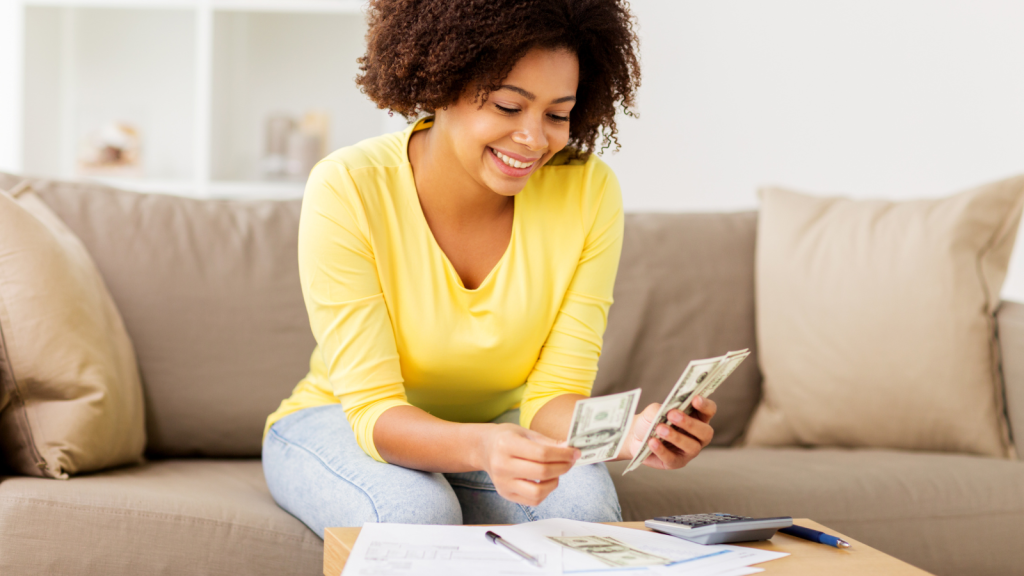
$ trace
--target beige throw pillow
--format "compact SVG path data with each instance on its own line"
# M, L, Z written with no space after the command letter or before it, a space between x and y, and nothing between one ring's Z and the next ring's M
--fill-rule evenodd
M747 445L817 445L946 451L1005 457L1012 454L1004 411L994 316L1020 219L1024 192L1024 177L1016 177L941 199L897 202L814 197L780 189L762 189L756 258L757 333L765 393L745 435Z
M24 184L9 193L0 192L0 452L16 473L57 478L140 461L145 444L143 397L133 348L120 316L94 264L82 244L32 191Z

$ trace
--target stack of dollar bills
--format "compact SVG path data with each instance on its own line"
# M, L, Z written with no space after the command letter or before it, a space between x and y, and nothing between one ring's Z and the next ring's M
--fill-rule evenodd
M577 401L569 430L567 445L581 449L581 456L575 465L589 464L613 459L619 454L629 435L639 399L641 390L636 389L626 392ZM645 439L655 437L658 424L668 424L668 412L674 408L686 414L692 414L692 401L695 396L709 397L726 378L731 375L750 353L748 348L713 358L694 360L689 363L665 400L644 435ZM639 467L651 452L646 440L623 472L623 475Z

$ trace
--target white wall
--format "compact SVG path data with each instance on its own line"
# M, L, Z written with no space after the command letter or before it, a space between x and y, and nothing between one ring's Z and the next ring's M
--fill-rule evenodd
M744 209L755 207L758 185L779 184L811 192L897 199L949 194L973 185L1024 172L1024 2L1005 0L699 0L632 0L641 30L644 81L639 96L640 120L620 119L622 151L604 156L622 181L627 209L656 211ZM1003 295L1024 300L1024 241L1019 243Z
M21 7L13 0L0 0L0 170L9 172L17 170L21 164L21 153L19 143L21 139L21 128L17 113L20 106L21 93L11 88L21 83L13 81L21 75L22 48L23 42L18 23L21 18Z
M756 208L755 189L770 182L814 192L897 199L941 195L1024 171L1024 0L631 0L640 24L644 80L639 96L640 119L620 119L622 152L605 154L623 183L628 210L726 210ZM0 169L15 170L21 167L16 106L19 96L7 80L19 77L20 49L15 0L0 0ZM1024 301L1024 240L1018 246L1004 294Z

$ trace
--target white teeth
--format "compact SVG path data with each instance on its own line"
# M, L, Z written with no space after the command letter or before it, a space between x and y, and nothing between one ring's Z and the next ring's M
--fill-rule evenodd
M517 160L511 158L492 148L492 150L496 156L500 159L507 165L511 167L522 169L523 168L527 168L533 165L534 162L524 163Z

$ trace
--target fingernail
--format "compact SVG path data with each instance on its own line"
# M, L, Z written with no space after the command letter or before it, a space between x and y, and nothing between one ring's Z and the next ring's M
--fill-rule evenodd
M675 423L679 424L683 423L684 417L681 413L674 412L669 415L669 419Z
M658 434L663 437L668 437L669 433L668 429L664 427L659 427L658 430Z
M696 396L698 397L695 397L692 403L696 406L698 407L703 404L703 398L700 396Z

